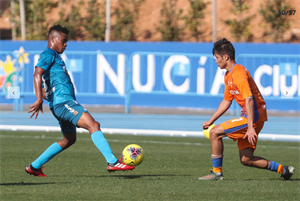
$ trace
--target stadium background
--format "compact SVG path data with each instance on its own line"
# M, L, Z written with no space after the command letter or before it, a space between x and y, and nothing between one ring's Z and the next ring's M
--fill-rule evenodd
M232 0L216 0L216 12L217 34L217 40L225 36L231 41L237 42L231 34L230 31L230 27L225 24L223 20L230 19L237 19L252 16L249 24L253 35L252 42L257 43L264 42L273 43L272 37L265 35L269 27L263 22L263 18L258 9L269 1L263 0L252 0L240 1L245 5L249 7L249 9L241 15L232 13L233 4ZM144 0L139 7L139 13L138 18L133 22L136 26L135 33L136 37L135 41L161 41L161 35L156 29L161 19L161 15L162 3L168 2L164 0ZM285 28L284 33L283 42L289 42L300 43L300 13L299 15L300 5L298 0L279 0L282 2L289 5L289 9L296 10L295 16L286 16L287 19L291 20L291 25L289 28ZM63 17L66 18L71 12L72 6L78 6L79 0L72 1L68 0L48 0L48 2L54 2L58 3L57 7L51 9L51 12L45 14L46 21L42 23L49 26L61 19L59 13L61 8L63 8ZM212 22L213 18L213 0L203 0L203 2L208 3L204 11L204 18L200 21L201 25L200 29L204 32L201 36L200 42L212 42L213 26ZM0 5L0 30L1 39L12 39L11 27L12 29L11 18L8 12L10 9L10 0L1 0ZM125 0L111 0L111 11L112 15L111 20L112 32L114 31L113 28L116 23L116 15L113 15L113 11L117 8L121 1L128 3L128 7L132 7L131 1ZM176 6L174 9L177 13L180 9L184 10L181 17L187 14L190 7L189 0L174 0ZM184 30L184 34L180 41L184 41L191 42L195 41L190 32L186 27ZM83 17L87 15L85 7L89 1L85 0L85 6L80 6L79 12ZM96 1L102 5L100 12L105 11L105 4L106 0L98 0ZM178 23L184 27L184 20L179 20ZM76 40L85 40L85 38L77 37ZM115 39L112 41L118 41L121 39ZM35 2L39 2L39 0L34 0ZM20 35L18 39L21 39Z
M224 139L224 172L225 180L220 182L200 182L197 177L206 175L211 166L211 142L203 136L202 123L208 119L219 103L220 95L212 95L211 87L218 68L211 57L211 51L213 43L212 22L212 0L203 0L210 3L205 10L205 16L200 27L205 31L197 43L186 28L177 42L163 41L154 24L159 22L162 3L172 0L146 0L141 4L139 18L134 21L136 38L130 41L119 38L115 35L117 29L116 16L112 16L111 42L103 42L104 35L99 39L87 39L92 35L80 35L94 33L95 26L82 27L76 34L72 33L67 50L63 56L75 81L79 101L102 101L106 99L111 105L91 104L83 104L101 125L101 129L117 157L126 145L134 143L142 146L145 152L145 160L133 171L109 174L106 169L107 164L93 143L89 135L82 129L77 130L77 140L75 144L46 164L48 178L37 178L24 173L24 169L38 154L55 141L62 138L58 124L46 105L44 107L45 114L40 114L36 120L30 119L27 110L34 100L32 88L32 75L35 61L46 46L46 34L34 35L40 31L45 31L60 19L60 4L49 13L41 12L43 5L50 2L63 3L63 24L73 28L86 24L79 20L76 8L70 12L72 5L78 6L79 0L24 0L28 9L34 8L36 12L28 12L27 39L22 41L19 23L15 42L13 41L9 13L10 0L0 0L0 136L0 200L7 200L180 200L299 200L300 162L300 120L299 113L300 71L299 67L300 44L300 0L277 1L290 3L290 9L296 10L296 15L283 18L291 20L291 26L284 31L276 41L266 33L272 31L262 20L257 8L272 0L243 0L234 2L243 2L251 7L242 15L235 15L230 12L233 4L231 0L215 0L217 4L217 39L225 37L233 42L237 50L237 55L244 55L238 61L246 64L252 75L256 76L263 88L268 106L276 108L268 111L269 119L260 134L256 154L286 165L293 165L296 170L291 180L284 182L278 173L241 166L237 145L232 140ZM153 94L163 95L163 98L149 98L148 94L143 98L131 97L130 113L125 113L124 96L121 105L112 105L112 97L118 97L128 85L116 84L120 80L117 61L122 58L123 53L128 60L124 63L120 62L121 69L136 80L128 86L135 90L149 90L150 83L148 78L155 63L155 82ZM253 37L242 37L240 42L231 35L230 28L224 24L223 20L230 19L242 20L251 15L257 15L250 21L250 29ZM166 88L161 75L166 67L173 69L167 73L175 85L181 85L183 80L190 78L190 91L184 94L176 94L169 92L173 88ZM17 67L20 73L21 99L5 99L8 95L12 98L17 98L11 93L3 92L4 79L12 85ZM106 79L97 79L106 85L104 94L96 93L96 60L102 61L102 75ZM181 8L187 14L189 0L177 0L176 12ZM280 90L282 83L292 86L293 97L285 97L285 93ZM216 124L238 116L232 109L216 122ZM111 0L113 9L122 2L133 2L130 0ZM155 103L161 106L138 106L140 101L147 101L146 105ZM179 62L164 66L169 57ZM93 89L93 98L82 92ZM80 12L88 16L84 6L80 6ZM41 24L34 22L34 18L43 22ZM219 82L219 92L222 93L222 86ZM95 11L90 11L91 16L96 16ZM202 75L206 76L196 79L196 75ZM287 81L275 82L281 78ZM140 73L133 75L137 68ZM19 0L15 0L17 10ZM28 5L32 1L36 6ZM197 80L201 83L197 89ZM177 104L186 104L183 108ZM188 107L191 102L195 107ZM137 75L141 76L137 83ZM139 95L132 90L134 96ZM135 52L135 57L129 57ZM179 23L185 27L184 22Z
M205 11L205 17L201 23L202 34L199 43L195 41L188 29L184 29L183 33L177 42L162 41L162 36L156 28L161 17L161 11L163 0L146 0L141 3L138 16L135 23L135 41L122 41L113 34L116 27L116 16L112 15L111 22L112 26L111 31L112 37L110 42L92 41L86 41L86 38L77 32L68 44L66 55L70 55L67 51L76 51L81 54L98 54L100 50L105 57L109 64L109 68L113 70L110 75L106 72L104 87L106 91L102 94L111 93L115 95L120 95L111 77L118 74L117 58L107 56L105 52L123 53L130 63L131 55L139 51L150 56L153 52L168 53L184 54L189 57L191 53L197 55L201 60L201 53L205 56L211 54L212 44L212 1L203 1L209 3ZM265 64L273 66L278 64L281 69L280 63L290 63L293 67L292 74L296 79L296 91L290 99L285 98L281 92L274 97L273 93L267 103L271 106L270 114L282 116L294 116L298 120L300 107L299 100L299 60L300 50L299 41L300 19L299 14L300 6L297 0L282 1L290 4L290 9L296 10L295 15L281 16L291 20L291 26L283 32L282 38L276 42L267 33L267 25L263 23L258 11L261 5L265 5L266 1L255 0L243 2L251 7L244 15L253 16L250 25L252 36L250 40L243 37L238 42L232 35L229 27L225 25L224 20L239 18L229 11L233 7L232 0L217 0L217 39L225 37L233 42L237 50L237 56L244 54L268 54L264 59L268 60ZM195 87L197 79L194 78L194 87L187 96L179 96L169 91L164 87L159 89L165 94L160 97L144 94L130 98L134 106L130 108L130 113L205 114L211 114L216 108L221 98L222 88L218 92L219 97L211 95L209 89L205 89L205 97L197 95ZM46 41L28 40L22 42L19 34L16 41L6 40L0 40L1 52L1 65L9 64L8 54L14 66L22 68L20 62L16 62L20 53L29 52L28 58L29 62L22 61L24 66L28 70L22 81L31 93L22 100L25 105L21 110L25 110L35 100L32 91L32 83L30 79L34 65L34 56L46 47ZM117 100L109 95L96 97L78 96L81 103L91 110L99 112L110 112L123 113L126 106L125 99ZM9 15L9 5L5 6L8 1L1 1L1 11L0 26L2 39L11 38L11 25ZM20 104L19 100L6 98L6 93L2 85L1 110L20 110L14 104ZM173 81L180 85L188 77L193 76L199 66L193 67L185 66L186 70L183 77L175 77L180 74L173 71ZM50 26L59 20L59 6L53 9L47 15L47 20L43 25ZM80 61L74 56L75 61L78 61L74 79L83 79L82 73L86 67L84 59ZM211 80L206 79L206 84L211 86L216 74L217 66L213 64L205 67ZM71 7L77 4L81 1L50 1L58 3L63 2L65 15L72 14ZM189 1L179 0L174 2L176 6L175 10L183 9L183 14L188 14ZM140 71L141 84L147 84L146 56L145 57ZM277 55L286 56L296 55L293 61L276 61L271 59ZM267 82L261 84L265 87L272 86L274 79L265 75L260 79ZM116 0L111 0L112 11L117 8L120 2ZM2 82L8 76L2 67L1 74ZM252 69L251 74L257 71L258 65L246 66ZM79 10L83 16L88 15L83 7ZM79 88L86 89L84 82L76 86ZM229 111L227 115L238 115L238 112ZM292 75L287 81L287 86L292 84ZM184 26L184 21L179 19L178 24ZM155 80L156 83L164 84L163 80ZM98 72L94 70L89 72L94 76ZM295 127L295 134L299 134L298 127ZM126 79L121 85L127 84ZM132 67L125 61L126 66ZM96 81L92 82L93 89ZM173 54L169 54L164 61ZM280 134L286 132L281 130ZM97 1L103 4L104 1Z

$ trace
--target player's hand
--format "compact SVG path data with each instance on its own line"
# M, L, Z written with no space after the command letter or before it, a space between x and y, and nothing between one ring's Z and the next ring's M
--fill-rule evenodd
M244 137L243 138L243 139L248 138L248 142L252 145L254 145L256 142L258 135L257 135L255 130L252 126L250 129L249 127Z
M31 119L35 114L35 120L38 116L40 110L44 115L43 110L43 106L42 108L43 99L42 101L38 100L36 101L34 102L36 103L32 103L34 104L30 106L30 110L27 112L29 113L33 112L32 113L30 117Z
M202 127L204 130L208 129L210 126L211 124L212 126L213 122L207 121L205 122L203 122Z

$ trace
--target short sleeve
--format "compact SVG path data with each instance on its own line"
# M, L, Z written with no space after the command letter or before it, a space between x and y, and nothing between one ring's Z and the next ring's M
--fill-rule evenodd
M252 94L248 78L249 78L248 74L247 73L247 69L240 67L242 68L238 68L233 74L233 78L234 82L243 98L243 99L247 99L245 98L252 96Z
M230 92L228 85L227 78L227 74L225 74L224 79L224 83L225 87L224 92L224 100L232 101L233 99L233 97L231 93Z
M36 67L39 67L45 70L45 71L49 71L53 64L55 59L54 55L50 54L41 54L37 64L36 63Z

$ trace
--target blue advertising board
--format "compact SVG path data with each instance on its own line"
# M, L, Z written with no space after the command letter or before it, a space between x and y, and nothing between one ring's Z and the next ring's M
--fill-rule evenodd
M80 42L70 41L66 51L61 55L64 60L70 76L73 81L78 100L81 104L118 105L125 105L126 109L132 106L165 107L180 107L210 109L216 109L223 97L224 86L223 79L224 71L219 69L212 54L213 43L156 42ZM300 111L300 44L267 44L245 43L234 43L236 51L236 61L247 68L256 82L266 101L268 109L287 111ZM32 75L40 53L47 47L47 41L30 41L26 42L0 41L0 103L15 103L16 101L10 93L16 91L10 87L19 87L21 97L19 101L23 104L32 104L35 100Z

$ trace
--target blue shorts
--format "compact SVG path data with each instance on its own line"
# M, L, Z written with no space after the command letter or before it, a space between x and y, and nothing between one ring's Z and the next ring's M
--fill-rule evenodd
M74 100L72 101L67 101L63 103L54 105L51 109L52 114L54 115L59 122L61 129L62 134L71 133L75 133L78 120L79 120L83 113L83 112L88 113L88 111L82 106Z

